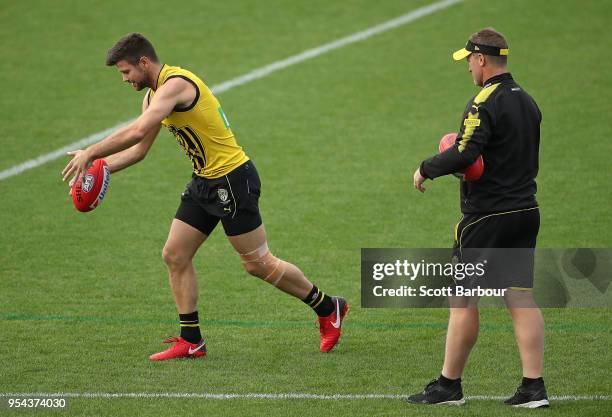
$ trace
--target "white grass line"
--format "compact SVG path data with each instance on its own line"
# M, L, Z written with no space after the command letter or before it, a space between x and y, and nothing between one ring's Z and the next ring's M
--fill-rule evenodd
M93 134L68 145L56 150L33 159L24 162L2 171L0 171L0 181L45 164L61 157L66 156L67 152L82 148L99 141L116 130L131 123L134 120L130 120Z
M387 21L383 23L345 37L305 51L301 53L254 70L244 75L222 83L213 87L214 93L220 93L250 82L257 79L265 77L272 73L296 64L324 54L333 50L341 48L348 45L362 41L376 35L412 22L435 12L446 8L463 0L444 0L420 8L406 14Z
M438 11L449 7L464 0L443 0L420 8L413 11L351 35L302 52L287 58L253 70L246 74L213 86L211 90L216 94L222 93L255 80L265 77L275 72L354 43L360 42L383 32L388 31L417 20ZM133 118L103 131L95 133L59 149L11 167L0 172L0 181L6 179L42 165L66 155L67 151L78 149L99 141L109 134L134 120Z
M301 393L197 393L161 392L157 393L145 392L123 393L90 392L76 393L66 393L58 392L56 393L0 393L0 397L44 397L53 398L57 397L68 398L99 398L103 399L126 398L188 398L222 400L235 399L255 399L278 400L299 399L306 400L310 399L319 400L371 400L388 399L399 400L404 399L408 395L390 394L323 394ZM562 395L548 397L552 401L612 401L612 396L608 395ZM479 401L502 401L510 396L504 396L475 395L466 397L466 400Z

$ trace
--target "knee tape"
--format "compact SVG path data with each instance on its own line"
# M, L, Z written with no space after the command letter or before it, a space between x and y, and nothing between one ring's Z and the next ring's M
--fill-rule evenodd
M282 279L286 269L286 263L280 259L275 257L269 250L266 242L262 246L252 251L240 255L241 260L244 265L250 264L254 264L258 265L257 276L261 278L275 286L277 286L281 279Z

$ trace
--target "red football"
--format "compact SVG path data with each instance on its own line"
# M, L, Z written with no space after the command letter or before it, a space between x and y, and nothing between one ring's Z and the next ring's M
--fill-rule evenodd
M459 172L462 174L465 181L475 181L479 179L482 175L484 171L484 161L481 154L470 166ZM439 152L443 152L454 145L457 137L457 133L449 133L444 135L439 144Z
M92 165L82 177L83 178L74 182L71 191L73 202L76 209L82 212L87 212L93 210L103 199L107 191L110 179L110 170L106 162L102 159L94 160Z

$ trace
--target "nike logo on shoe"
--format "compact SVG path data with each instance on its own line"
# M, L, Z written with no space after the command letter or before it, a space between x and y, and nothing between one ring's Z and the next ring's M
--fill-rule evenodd
M336 299L336 321L331 323L332 326L337 329L340 328L341 324L340 311L338 299Z
M205 347L205 343L203 340L200 345L199 345L194 349L191 348L193 347L189 347L188 354L191 355L199 351L203 348Z

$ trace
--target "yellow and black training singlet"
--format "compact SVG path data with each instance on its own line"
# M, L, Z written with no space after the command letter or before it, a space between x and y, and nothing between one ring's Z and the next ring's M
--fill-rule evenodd
M180 67L164 65L161 70L157 82L157 88L163 85L167 80L177 77L184 79L192 84L196 90L196 95L194 100L190 105L176 108L162 122L175 137L180 145L185 151L192 163L194 173L199 176L207 178L217 178L227 174L234 169L250 159L237 143L224 112L219 102L202 80L194 74ZM155 90L149 90L148 97L149 104L155 95Z

